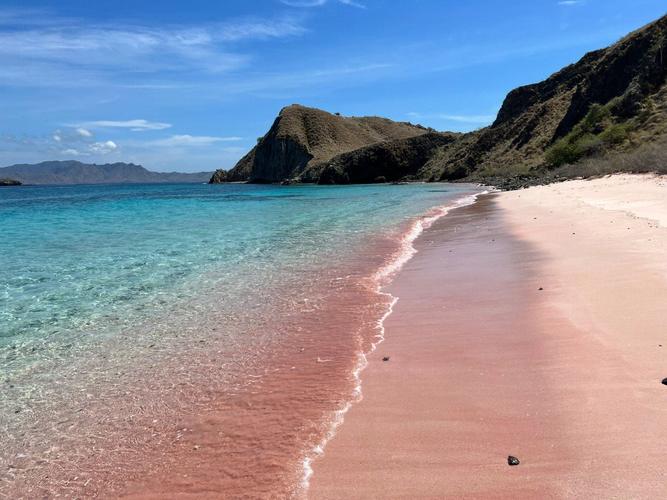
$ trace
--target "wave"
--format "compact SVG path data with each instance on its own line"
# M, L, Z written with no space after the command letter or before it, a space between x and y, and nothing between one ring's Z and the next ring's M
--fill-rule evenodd
M386 309L375 325L376 334L370 348L364 349L362 335L359 336L359 350L357 354L357 361L352 372L352 377L354 384L350 399L343 404L339 409L335 410L327 420L328 428L323 437L313 448L307 451L302 461L302 478L299 487L301 496L305 497L307 493L313 473L312 465L314 460L323 455L326 445L335 435L338 429L343 423L346 414L354 404L360 402L363 398L361 374L368 364L368 356L375 351L385 338L385 321L392 313L399 298L383 290L390 284L397 274L410 259L418 252L414 245L418 237L438 220L447 215L451 210L474 204L479 196L490 193L486 190L480 192L464 196L444 205L433 208L423 215L415 219L400 238L399 247L370 278L372 287L375 293L387 300Z

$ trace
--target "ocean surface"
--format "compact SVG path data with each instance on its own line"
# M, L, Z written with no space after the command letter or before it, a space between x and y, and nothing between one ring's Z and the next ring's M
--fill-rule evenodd
M332 435L347 408L359 395L359 373L367 353L382 336L381 322L395 299L381 292L381 286L412 252L411 242L431 219L444 215L449 207L468 202L479 189L470 185L427 184L348 186L181 185L39 186L0 189L0 437L0 496L64 496L168 493L299 496L307 486L309 465Z

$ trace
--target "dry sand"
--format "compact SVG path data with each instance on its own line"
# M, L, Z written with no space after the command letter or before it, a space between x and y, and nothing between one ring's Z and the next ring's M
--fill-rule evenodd
M667 374L667 179L624 175L590 181L576 181L483 197L475 206L458 209L439 221L416 242L419 252L406 266L388 290L400 299L386 322L386 339L370 358L363 376L364 400L352 408L320 460L315 462L309 498L667 498L667 387L660 382ZM506 458L511 454L522 460L519 466L509 467Z

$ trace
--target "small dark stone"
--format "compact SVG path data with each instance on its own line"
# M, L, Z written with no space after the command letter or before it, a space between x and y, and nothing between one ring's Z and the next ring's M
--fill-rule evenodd
M388 356L386 356L381 359L383 360L381 361L386 362L390 360L390 357Z
M539 291L543 291L543 287L539 287L538 289Z
M515 457L510 455L507 459L508 465L512 466L516 466L520 464L520 463L519 459Z
M667 378L663 378L665 379L662 379L661 383L664 385L667 385Z

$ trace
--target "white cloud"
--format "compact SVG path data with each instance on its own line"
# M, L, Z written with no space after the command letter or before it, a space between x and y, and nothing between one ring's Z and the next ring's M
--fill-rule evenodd
M79 125L79 127L96 128L120 128L129 129L133 131L160 130L163 130L171 127L172 125L168 123L158 122L153 122L143 119L133 119L131 120L118 121L112 120L104 120L85 122Z
M93 136L92 132L84 128L79 127L79 128L76 129L76 131L80 136L84 137L89 138Z
M558 5L565 6L569 6L580 5L584 3L584 1L582 0L560 0L559 2L558 0Z
M468 115L446 114L440 113L430 114L426 114L414 112L411 112L407 115L414 119L434 119L471 124L490 124L495 120L496 116L494 115Z
M19 18L15 12L0 8L0 66L4 69L0 74L0 85L43 86L57 86L70 87L99 85L104 82L111 82L115 85L138 83L151 84L147 77L163 72L186 74L190 76L203 73L217 74L234 70L246 65L251 59L250 55L233 50L232 44L239 41L272 39L298 36L306 32L299 19L284 17L269 19L249 19L220 23L209 23L187 26L165 26L93 24L75 20L22 11ZM49 17L48 25L37 21L42 17Z
M323 6L327 4L328 0L279 0L284 4L293 7L306 8L319 7ZM367 7L360 3L353 0L337 0L339 3L350 6L358 8L364 9Z
M88 146L89 149L92 153L105 154L115 151L118 147L113 141L109 140L104 142L97 142L93 143Z
M206 146L217 143L239 141L243 138L234 136L226 137L204 136L194 136L186 134L184 135L173 135L167 138L150 141L149 145L158 146L165 146L169 147L178 146Z
M52 136L52 137L54 141L59 142L63 139L62 138L59 134L60 133L57 133Z
M357 8L366 9L366 6L360 3L353 0L337 0L341 3L346 5L355 7Z
M327 0L281 0L281 3L293 7L316 7L321 6L327 3Z
M67 156L80 156L81 154L78 150L71 148L70 149L66 149L61 151L61 154Z

